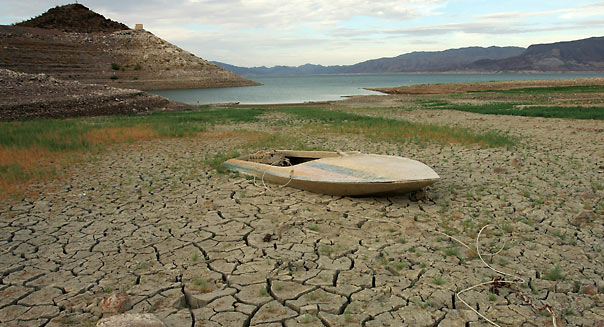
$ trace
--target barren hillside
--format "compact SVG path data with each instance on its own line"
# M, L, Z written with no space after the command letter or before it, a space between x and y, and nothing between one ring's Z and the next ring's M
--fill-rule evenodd
M99 15L80 5L59 6L60 14L49 12L27 22L40 22L32 25L37 27L17 26L0 26L0 68L29 73L45 73L61 79L76 80L86 83L100 83L119 87L144 89L203 88L259 85L255 82L244 78L198 57L146 31L122 30L107 32L106 26L116 26L106 19L107 25L97 19ZM91 18L96 29L92 32L80 32L81 21L59 21L65 17L71 17L68 11L75 11L74 17ZM91 14L82 13L82 7Z
M531 45L525 52L518 56L496 60L487 59L478 61L472 64L472 69L483 71L517 71L540 72L570 72L574 71L601 72L604 70L604 37L594 37L590 38L572 41Z

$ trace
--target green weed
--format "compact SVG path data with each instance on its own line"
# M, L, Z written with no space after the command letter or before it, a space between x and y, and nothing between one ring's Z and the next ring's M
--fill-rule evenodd
M577 85L575 86L565 86L543 87L518 88L514 89L502 90L484 90L470 91L467 93L483 93L487 92L491 93L514 94L544 94L559 93L563 94L574 93L604 93L604 85Z
M493 293L489 292L489 301L493 301L492 302L496 300L497 299L497 295Z
M404 120L365 116L343 112L314 108L288 108L279 110L285 113L291 114L310 122L318 122L323 124L312 127L319 133L329 132L339 134L363 135L370 139L380 141L388 141L398 143L438 143L443 144L458 143L468 145L478 145L488 147L497 147L512 146L518 143L516 139L495 131L489 131L480 133L464 128L422 123L414 123Z
M200 276L194 276L192 280L194 286L202 292L206 293L211 291L211 288L207 280L205 279Z
M319 230L319 225L317 224L313 224L309 226L306 228L312 231L318 232Z
M442 285L444 284L444 280L443 280L442 276L436 276L438 277L434 277L432 281L435 285Z
M397 271L399 271L406 267L408 264L406 261L402 260L397 262L392 262L388 265L392 267Z
M325 245L321 245L319 248L319 252L325 254L329 255L333 252L333 248L331 246Z
M560 265L556 265L555 267L547 271L544 275L544 279L552 281L564 280L565 276L562 272Z
M447 105L440 105L432 109L446 109L463 111L482 114L507 115L533 117L558 118L589 119L595 119L600 120L604 119L604 107L559 106L545 105L537 105L525 106L518 103L496 102L476 105L466 104L455 104L451 103Z
M454 256L458 258L461 258L461 254L459 249L457 246L453 246L445 249L444 252L447 256Z

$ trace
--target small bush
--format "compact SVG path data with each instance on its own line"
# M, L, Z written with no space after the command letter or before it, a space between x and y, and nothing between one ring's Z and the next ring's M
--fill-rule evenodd
M134 66L134 70L135 70L137 71L142 69L142 67L140 63L138 63Z
M438 276L433 278L432 282L437 285L442 285L444 284L444 280L443 280L442 276Z
M562 280L565 279L564 273L563 275L560 265L556 265L555 267L545 273L544 278L544 279L552 281Z
M113 75L109 78L112 80L117 80L118 78L118 76L117 75Z
M121 66L120 65L116 63L112 63L111 66L112 69L118 71L116 70L120 70L121 68Z

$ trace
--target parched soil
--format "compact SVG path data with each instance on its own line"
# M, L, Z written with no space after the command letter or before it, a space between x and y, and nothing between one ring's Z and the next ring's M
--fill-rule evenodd
M425 122L457 125L475 129L507 131L521 140L515 148L482 148L457 145L373 143L360 136L310 135L302 127L277 124L288 117L282 114L265 116L262 122L218 126L196 138L149 141L115 149L71 170L68 180L30 187L33 196L0 205L0 273L0 323L4 326L40 326L93 325L102 317L120 312L153 314L169 326L491 326L465 305L462 300L501 326L553 326L548 307L559 326L604 326L604 121L493 116L452 111L395 109L407 96L360 97L335 105L340 108L393 105L393 109L367 110L367 114ZM294 136L308 144L339 150L400 155L423 161L441 175L441 180L428 189L425 199L416 194L373 198L332 197L269 184L237 175L221 175L207 168L204 162L246 140L246 131L270 131ZM498 277L522 282L480 286L456 296L461 291ZM477 258L476 244L478 232L486 224L478 245L485 262ZM120 299L119 305L107 305L109 298Z

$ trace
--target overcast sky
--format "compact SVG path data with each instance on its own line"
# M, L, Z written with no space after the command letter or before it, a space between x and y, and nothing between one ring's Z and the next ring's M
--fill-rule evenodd
M433 51L472 46L528 46L532 44L571 40L604 35L604 1L564 0L310 0L302 1L246 0L79 0L82 4L107 17L133 27L137 23L143 23L147 30L168 41L207 60L215 60L241 66L321 64L325 65L352 64L370 59L395 56L414 51ZM67 4L72 1L37 0L33 1L0 0L0 24L9 24L31 18L57 5Z

